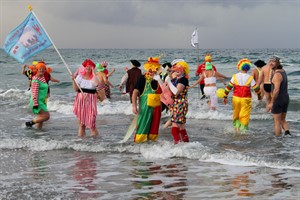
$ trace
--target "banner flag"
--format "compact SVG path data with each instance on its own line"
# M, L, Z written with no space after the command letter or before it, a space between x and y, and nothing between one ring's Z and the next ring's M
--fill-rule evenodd
M196 45L197 43L198 45L198 33L197 29L193 31L191 39L191 44L195 49Z
M23 63L31 57L37 53L47 48L52 45L51 41L35 16L31 11L26 19L17 27L12 31L7 36L3 46L3 50L19 62Z

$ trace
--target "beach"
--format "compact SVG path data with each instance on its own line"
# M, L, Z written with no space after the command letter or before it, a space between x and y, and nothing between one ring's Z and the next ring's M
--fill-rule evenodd
M163 54L160 63L169 62L177 58L183 58L191 67L190 84L198 79L194 76L197 66L197 56L192 49L61 49L60 51L73 73L85 59L89 58L96 62L108 61L108 71L115 67L116 71L108 80L116 86L112 90L112 98L98 104L97 127L100 133L99 138L91 138L89 130L85 138L77 138L77 121L72 111L75 95L68 72L54 49L50 48L34 56L28 63L40 59L45 59L47 65L53 68L52 76L61 81L60 83L50 83L51 93L48 103L51 119L44 124L43 130L29 129L25 127L25 122L31 120L34 116L29 108L28 79L21 73L22 65L0 50L0 65L2 70L0 81L0 168L1 172L0 183L0 199L189 199L300 199L300 156L299 151L300 145L300 82L299 49L209 49L201 50L200 59L203 59L206 53L210 53L217 70L228 77L237 72L236 64L241 59L247 56L253 63L259 59L267 61L270 56L275 54L282 58L282 64L288 75L290 102L287 117L292 137L274 137L272 114L265 112L265 103L258 101L254 94L248 134L235 134L232 125L231 93L228 105L223 105L220 98L216 112L207 109L206 100L200 100L199 88L189 89L189 111L187 117L187 130L191 142L174 145L170 128L164 129L162 124L170 118L167 113L162 114L159 138L157 142L148 142L141 144L134 144L132 135L126 143L120 143L134 117L128 95L120 93L117 86L125 72L125 67L130 67L130 59L136 59L143 63L150 57ZM224 87L222 83L218 82L218 87Z

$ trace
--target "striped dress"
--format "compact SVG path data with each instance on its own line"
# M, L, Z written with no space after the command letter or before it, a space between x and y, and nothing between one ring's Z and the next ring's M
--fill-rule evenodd
M30 100L30 106L34 114L38 114L41 110L48 112L46 101L48 92L48 85L46 81L44 76L40 77L41 76L34 76L32 82L32 94ZM37 109L33 109L34 106L38 106L38 108Z
M74 113L81 124L86 126L87 128L94 129L96 128L96 118L98 113L97 112L97 102L96 87L92 79L91 80L83 79L81 75L78 75L75 80L82 89L83 93L79 91L77 92L73 108L73 113Z

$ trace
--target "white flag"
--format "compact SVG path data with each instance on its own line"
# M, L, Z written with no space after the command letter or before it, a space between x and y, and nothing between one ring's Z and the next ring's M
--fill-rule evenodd
M191 44L195 49L196 45L197 43L198 45L198 33L197 29L195 29L192 34L191 40Z

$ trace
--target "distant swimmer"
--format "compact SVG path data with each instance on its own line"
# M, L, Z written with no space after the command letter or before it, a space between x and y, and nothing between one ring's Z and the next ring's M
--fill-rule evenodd
M278 137L282 134L282 128L285 132L285 135L291 135L289 131L289 127L287 122L286 119L286 114L288 109L289 101L288 86L288 82L287 75L280 62L280 58L276 56L272 56L270 59L274 65L272 65L272 69L274 70L274 74L271 78L272 90L271 100L269 104L267 106L267 111L271 110L272 115L273 113L275 135Z

